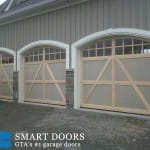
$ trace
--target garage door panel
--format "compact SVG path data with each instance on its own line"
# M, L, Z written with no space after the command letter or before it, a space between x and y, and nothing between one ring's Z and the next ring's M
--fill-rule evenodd
M39 66L33 78L33 79L38 80L43 80L44 79L43 74L44 68L44 64L43 66L39 65Z
M5 66L5 69L8 79L11 80L13 79L13 65L8 65L10 66Z
M116 62L115 64L115 76L116 74L115 79L118 81L128 81L128 80L125 74L121 68L120 65L119 66Z
M138 87L142 93L145 97L149 105L150 105L150 86L138 86Z
M61 97L57 88L55 84L46 84L46 99L52 100L53 101L57 101L62 100L62 97Z
M4 80L6 78L3 70L3 67L0 67L0 80Z
M35 75L37 72L40 66L35 64L25 64L25 79L28 80L33 80L34 79Z
M28 97L29 97L31 91L32 85L31 83L25 83L25 87L26 87L24 91L25 92L25 96Z
M34 84L33 86L29 84L28 87L29 87L29 91L26 96L28 97L26 98L30 98L33 99L31 98L35 99L33 98L38 99L42 99L42 88L41 84Z
M88 61L84 60L83 63L83 67L82 65L83 71L83 79L86 80L95 80L95 78L97 78L101 70L101 68L103 68L105 63L106 63L107 60L95 61L90 60Z
M110 63L109 65L104 72L102 76L101 80L112 80L112 65Z
M111 97L112 87L108 85L97 85L91 95L87 98L87 94L88 95L87 93L84 98L84 103L88 104L103 105L107 105L111 106L112 104ZM92 87L91 85L90 90ZM85 85L84 88L86 87Z
M61 83L59 84L58 84L65 98L66 92L66 84L65 83Z
M131 108L135 108L146 109L146 108L143 103L139 96L138 95L135 91L132 86L116 86L116 106L123 107Z
M65 80L65 62L61 63L63 62L57 63L58 62L54 63L48 64L48 66L51 70L56 80Z
M49 69L45 69L45 80L52 80L52 78L48 70Z
M9 84L10 84L12 88L12 84L11 83L7 84L9 83L1 83L0 93L1 91L0 95L5 96L12 96L12 91L10 89Z
M129 73L135 81L150 81L150 58L135 58L137 59L133 58L135 59L123 59L121 60L124 65L125 66Z
M83 96L80 98L85 100L92 86L93 85L81 85L83 86L82 89L82 95Z

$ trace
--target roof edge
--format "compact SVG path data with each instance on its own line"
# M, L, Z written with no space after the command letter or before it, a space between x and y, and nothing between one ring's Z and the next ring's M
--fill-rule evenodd
M25 8L19 9L21 10L16 10L12 12L9 12L0 16L0 26L6 24L16 21L35 16L41 14L45 14L43 13L54 11L58 9L64 8L65 7L69 7L69 6L81 3L88 1L89 0L80 0L72 1L64 0L60 0L58 1L54 0L50 2L49 0L46 1L32 5L29 6ZM52 9L44 10L44 8L48 8L48 7ZM47 5L50 4L52 5Z

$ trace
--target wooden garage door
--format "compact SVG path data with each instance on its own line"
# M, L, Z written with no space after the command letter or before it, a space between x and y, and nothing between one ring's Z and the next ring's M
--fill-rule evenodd
M150 41L128 37L117 37L114 38L99 40L93 42L81 48L81 61L80 65L81 73L81 107L118 111L125 112L142 114L146 114L150 115Z
M25 54L25 69L24 67L25 73L25 101L41 103L47 103L52 104L65 105L66 104L65 97L65 61L66 55L65 50L55 47L39 47L41 48L36 48L32 50Z
M13 100L13 70L14 60L13 56L4 52L0 52L0 99L3 100Z

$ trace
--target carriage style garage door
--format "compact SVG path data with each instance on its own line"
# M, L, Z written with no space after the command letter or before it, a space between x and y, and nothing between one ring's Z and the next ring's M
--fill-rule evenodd
M105 39L95 41L81 48L81 59L80 68L81 76L80 74L81 100L81 107L109 110L116 111L134 113L142 114L146 114L150 115L150 41L146 41L146 40L129 37L115 37L111 38Z
M13 100L13 72L14 58L13 56L4 52L0 52L0 99L5 100Z
M66 55L65 50L60 48L54 47L39 47L28 51L25 55L25 66L24 70L25 74L24 78L25 86L25 101L31 102L55 104L61 105L65 105L65 67L66 69L65 61Z

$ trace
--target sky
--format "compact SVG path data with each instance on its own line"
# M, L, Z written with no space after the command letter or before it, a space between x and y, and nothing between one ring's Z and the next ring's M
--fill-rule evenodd
M7 0L0 0L0 5L4 2Z

